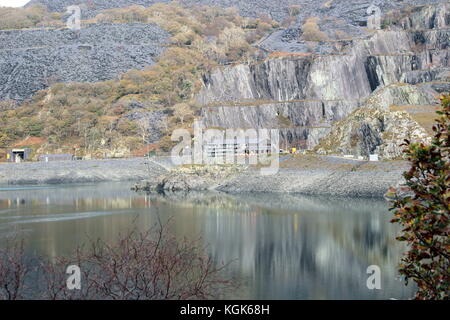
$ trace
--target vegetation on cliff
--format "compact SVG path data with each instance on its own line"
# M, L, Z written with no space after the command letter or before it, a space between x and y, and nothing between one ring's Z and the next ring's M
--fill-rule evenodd
M60 13L49 12L46 7L40 4L34 4L28 7L22 8L18 8L0 7L0 30L17 29L40 27L47 27L64 26L61 20L62 14Z

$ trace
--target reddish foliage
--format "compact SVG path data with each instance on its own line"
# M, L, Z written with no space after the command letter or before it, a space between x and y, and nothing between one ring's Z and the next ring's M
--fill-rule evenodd
M22 243L0 250L0 299L31 299L70 300L74 299L93 300L176 300L217 298L226 290L234 286L233 282L222 279L221 273L225 266L217 267L210 257L205 254L205 248L200 245L199 241L181 240L177 239L168 231L168 227L162 225L142 233L134 231L121 237L115 244L111 245L99 240L91 242L89 250L79 248L71 258L58 258L51 260L40 258L32 261L33 270L29 268L30 262L26 262ZM66 284L67 278L66 269L68 265L78 265L81 270L81 290L68 290ZM35 276L29 277L32 270Z
M389 197L391 197L395 217L391 222L401 224L404 228L398 240L406 242L409 248L400 265L400 273L405 276L407 281L411 279L417 284L418 288L416 299L449 299L450 295L450 205L450 136L450 96L444 96L442 100L442 109L438 113L440 117L433 129L435 135L430 145L416 144L406 141L406 153L412 165L410 171L405 173L406 185L403 190L407 195L400 195L397 190L390 190Z

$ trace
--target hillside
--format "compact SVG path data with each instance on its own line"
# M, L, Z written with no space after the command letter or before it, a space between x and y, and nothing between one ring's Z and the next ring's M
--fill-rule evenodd
M34 136L46 139L42 145L32 147L36 154L44 152L68 152L87 157L122 156L145 149L147 144L158 142L164 137L160 147L167 150L170 146L169 134L176 125L187 125L193 118L195 107L191 100L196 92L200 89L202 76L223 63L231 63L256 56L257 50L249 45L258 40L276 25L273 21L240 17L235 11L209 7L189 9L173 4L159 4L149 8L133 7L106 11L92 19L83 21L83 27L79 33L64 29L29 29L0 31L6 41L2 43L8 53L3 56L0 91L7 100L0 102L1 117L0 146L8 147Z
M59 26L65 7L74 2L61 0L35 0L13 14L29 18L29 10L40 13L17 30L0 25L0 46L0 101L0 146L11 146L32 137L42 138L46 142L34 147L36 154L49 151L72 152L89 157L120 156L157 148L168 151L171 147L170 134L176 127L189 127L194 118L202 118L207 126L217 128L280 128L283 145L329 153L364 155L375 151L387 159L399 157L398 143L411 129L419 139L427 140L430 120L439 94L449 91L449 5L439 1L376 1L382 12L381 30L367 29L367 10L372 1L263 1L186 0L175 3L167 1L82 1L83 26L78 34ZM387 130L404 123L404 130ZM361 122L360 111L367 120Z
M154 64L154 58L162 53L162 45L167 42L170 35L155 24L101 24L89 25L81 29L79 34L74 34L70 29L54 29L44 30L40 29L8 31L0 31L0 63L2 70L0 77L0 99L20 101L30 97L38 91L46 88L50 85L57 82L97 82L115 78L120 74L132 69L140 69Z
M240 16L256 18L263 14L270 14L273 19L280 21L284 19L288 14L288 7L299 4L310 6L314 6L314 1L308 0L281 0L277 1L263 0L249 0L245 1L235 0L181 0L177 3L188 6L196 5L215 6L226 8L234 7L239 9ZM94 16L101 10L116 8L122 8L134 5L139 5L147 7L157 3L167 3L171 0L118 0L114 1L104 0L92 0L88 1L82 0L31 0L28 5L39 3L45 5L51 12L63 12L67 6L75 4L85 5L85 15L90 17Z

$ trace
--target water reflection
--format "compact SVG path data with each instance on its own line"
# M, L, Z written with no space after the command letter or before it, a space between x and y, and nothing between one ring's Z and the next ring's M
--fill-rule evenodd
M227 272L242 282L242 287L229 298L286 299L372 299L407 298L412 296L412 288L406 288L396 278L396 266L403 249L394 239L398 229L389 223L386 204L383 200L363 199L339 199L269 194L249 194L229 195L210 193L198 193L150 196L131 192L127 183L41 188L0 189L0 245L3 237L13 231L20 231L27 238L29 251L55 256L68 253L79 244L91 239L101 238L111 242L120 234L136 226L143 230L152 226L158 217L165 221L172 217L174 232L181 237L202 237L209 253L218 263L233 261ZM369 265L380 265L382 272L382 290L369 291L366 286L367 275L366 270Z

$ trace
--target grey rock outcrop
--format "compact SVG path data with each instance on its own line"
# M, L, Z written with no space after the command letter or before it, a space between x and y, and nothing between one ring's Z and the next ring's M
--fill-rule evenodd
M163 110L154 110L150 111L143 109L145 108L141 103L133 100L130 104L129 108L132 108L132 110L124 116L130 120L137 121L141 129L146 131L146 143L157 143L163 136L166 129L166 124L168 116Z
M341 100L330 101L312 100L300 100L291 102L264 103L250 107L237 105L210 107L203 108L203 118L210 127L217 127L224 126L224 128L264 128L303 127L326 126L331 122L341 120L354 110L359 107L359 101L351 101L349 102Z
M264 99L278 101L286 101L306 99L335 100L357 100L368 96L372 91L370 87L364 62L355 55L337 56L290 56L267 60L260 64L254 65L241 65L217 70L204 79L205 89L198 95L198 103L207 104L222 101L247 101Z
M431 93L419 90L415 87L410 85L391 85L378 91L369 98L366 105L355 111L346 119L335 124L329 134L321 140L316 150L320 154L350 154L367 157L371 154L377 154L384 159L396 159L401 158L403 149L399 146L407 139L416 142L429 143L430 137L426 130L406 111L391 111L390 106L409 106L413 105L428 106L430 113L434 111L433 105L435 100Z
M245 168L241 166L223 166L218 165L214 166L197 166L179 167L161 175L155 179L144 181L134 187L134 190L138 191L157 192L162 192L167 191L171 192L184 191L198 191L213 190L222 183L228 179L233 177L240 172L242 172Z

